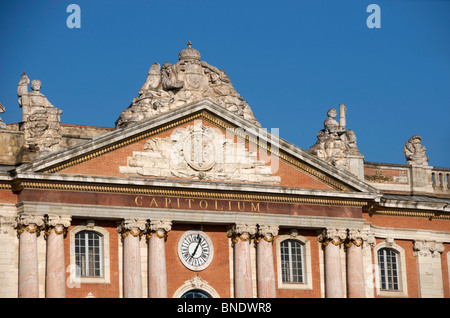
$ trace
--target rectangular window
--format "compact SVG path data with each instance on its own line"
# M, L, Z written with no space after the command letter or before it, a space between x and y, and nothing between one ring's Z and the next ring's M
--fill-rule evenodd
M396 291L400 289L399 283L399 279L398 258L397 254L394 250L386 248L378 250L378 262L380 273L380 286L381 290Z
M299 241L293 240L286 240L280 243L281 255L282 279L284 283L304 283L304 279L303 258L303 245Z
M102 256L101 258L102 250L102 237L100 234L93 231L83 231L75 234L75 258L77 269L77 276L88 277L102 277Z

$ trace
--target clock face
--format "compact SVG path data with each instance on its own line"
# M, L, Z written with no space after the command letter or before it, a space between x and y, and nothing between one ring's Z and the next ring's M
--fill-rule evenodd
M209 266L213 258L213 247L212 243L210 239L204 232L194 230L185 232L180 239L178 245L178 254L183 264L188 268L195 271L199 271L204 269Z

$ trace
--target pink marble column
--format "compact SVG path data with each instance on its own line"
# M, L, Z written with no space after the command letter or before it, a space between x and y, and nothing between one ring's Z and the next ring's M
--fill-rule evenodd
M167 237L167 233L171 230L171 221L166 221L157 220L150 222L147 235L148 239L148 298L167 298L167 279L166 266L165 245L165 241Z
M321 241L324 248L325 260L325 296L328 298L345 298L342 274L342 270L340 252L340 248L346 237L346 230L340 229L327 229L319 236L319 240Z
M19 275L18 298L38 298L39 296L38 261L37 244L37 236L41 228L44 224L44 216L24 215L19 215L15 223L15 228L17 229L19 236Z
M46 278L46 298L65 298L66 296L65 272L64 247L64 238L66 235L66 230L69 226L71 221L70 217L53 216L49 216L47 222L47 228L46 232L47 242Z
M146 227L146 220L130 219L125 219L118 228L119 233L121 233L123 241L123 298L142 298L142 274L141 267L140 244L140 238Z
M256 250L257 272L257 293L259 298L276 298L275 274L273 255L273 251L272 247L274 238L278 233L278 226L260 225L258 228L258 236L255 241L257 244Z
M253 296L252 276L250 250L250 237L256 233L256 226L244 224L236 224L227 234L232 237L232 239L234 246L234 286L235 298L252 298Z
M364 236L362 232L357 230L349 230L349 235L347 243L345 244L346 248L347 262L347 294L349 298L365 298L365 285L364 276L363 253L363 246Z

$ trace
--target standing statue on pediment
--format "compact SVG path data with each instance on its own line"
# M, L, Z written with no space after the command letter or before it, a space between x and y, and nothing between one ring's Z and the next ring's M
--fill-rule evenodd
M23 73L19 82L17 92L19 99L19 104L22 109L22 119L21 130L24 131L25 141L25 145L30 149L38 151L41 156L59 150L59 144L62 138L60 131L60 118L62 111L51 104L45 96L40 91L42 85L39 80L33 80L30 86L33 91L28 91L28 85L30 82L26 73Z
M337 110L334 108L330 108L327 113L327 118L324 122L324 129L320 130L318 134L316 143L310 147L311 152L319 158L337 167L349 168L350 160L357 157L362 157L356 144L356 136L353 130L349 129L346 129L346 120L345 118L346 108L344 104L339 104L339 123L335 118L337 115Z
M428 156L425 155L425 151L426 149L421 143L421 137L417 135L415 135L410 138L406 143L403 148L405 157L408 165L417 165L428 166Z

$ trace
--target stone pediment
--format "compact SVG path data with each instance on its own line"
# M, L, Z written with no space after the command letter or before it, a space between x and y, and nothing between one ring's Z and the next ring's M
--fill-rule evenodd
M39 159L29 164L19 166L16 170L18 174L30 172L35 173L79 175L100 175L125 179L130 177L182 179L238 183L267 184L273 186L305 188L328 190L367 192L377 192L374 188L343 170L329 164L274 135L210 100L205 99L164 114L118 129L89 141Z

